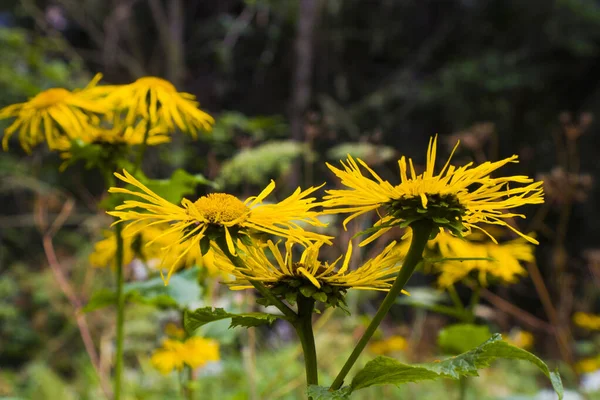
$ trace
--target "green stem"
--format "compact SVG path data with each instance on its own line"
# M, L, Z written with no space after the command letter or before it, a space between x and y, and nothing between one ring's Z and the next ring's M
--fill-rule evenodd
M338 390L342 385L345 378L381 322L392 306L396 301L396 299L412 275L417 266L422 260L423 253L433 227L432 221L427 220L415 221L411 226L412 230L412 237L410 247L402 266L396 279L372 320L341 370L330 387L331 390Z
M274 295L271 292L271 291L260 282L249 279L248 280L260 294L269 300L269 302L279 309L287 318L292 323L298 318L297 314L289 307ZM241 270L245 270L245 264L239 257L230 253L224 237L222 237L215 240L216 243L233 264L235 266Z
M293 325L297 333L302 346L305 363L306 377L307 385L318 385L318 380L317 357L312 322L312 317L315 301L311 298L307 298L300 294L298 295L298 317L296 321Z
M138 170L141 166L147 147L147 142L149 134L150 129L147 125L146 129L141 147L137 157L136 162L132 171L131 174L134 175Z
M465 308L454 286L455 285L452 285L448 286L447 290L455 306L458 310L463 311L465 310Z
M116 268L117 298L117 311L116 334L116 350L114 392L114 399L119 400L121 397L121 384L123 369L123 355L124 333L124 311L125 307L124 286L123 259L123 249L122 224L115 224L116 250Z
M194 398L194 389L193 384L194 378L193 369L190 367L186 367L188 374L187 379L186 392L186 396L188 400L193 400Z
M475 308L479 302L480 296L480 289L481 289L479 285L477 285L473 290L470 300L469 305L467 308L468 321L466 322L473 323L475 320Z
M468 380L466 377L462 376L459 380L459 400L466 400L467 396Z

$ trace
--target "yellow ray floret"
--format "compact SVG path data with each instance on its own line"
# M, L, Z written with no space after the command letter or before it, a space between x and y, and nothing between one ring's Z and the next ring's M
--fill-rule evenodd
M148 122L151 128L160 127L172 132L176 128L192 135L195 139L199 130L210 131L214 120L210 115L198 108L199 105L194 95L177 91L175 87L169 81L155 77L143 77L130 84L118 86L110 86L105 100L113 108L123 113L125 123L131 125L141 119Z
M62 88L52 88L38 94L26 102L10 105L0 110L0 119L15 117L14 122L5 130L2 143L4 150L8 150L8 142L12 135L18 132L18 138L23 149L28 152L35 146L44 141L52 151L57 148L57 139L63 137L74 139L87 132L95 130L99 122L98 114L107 114L110 110L105 105L95 99L86 92L89 88L79 91L72 91ZM97 81L96 77L88 87L94 86Z
M294 258L293 249L294 243L290 241L285 242L285 254L281 253L279 244L269 241L262 246L244 247L240 252L240 256L245 264L244 270L234 266L226 256L219 252L215 252L215 266L234 276L236 280L228 283L233 290L247 289L253 287L248 280L259 281L269 287L291 280L300 280L310 284L319 289L325 286L332 286L347 289L357 289L387 291L393 283L401 267L398 262L399 258L394 249L396 242L392 242L376 257L365 262L362 266L353 270L349 269L352 251L352 246L350 241L345 257L341 256L332 263L319 261L319 251L325 242L316 242L306 247L299 258Z
M576 312L573 316L573 321L577 326L588 330L595 331L600 331L600 315L591 314L582 312Z
M264 205L263 201L274 189L276 184L272 181L258 196L248 198L243 202L231 195L223 193L214 193L203 196L194 202L184 198L180 206L169 202L153 192L125 170L123 175L114 173L120 180L134 186L137 190L113 187L108 190L112 193L122 193L135 196L138 200L126 200L123 204L116 207L116 211L107 213L123 221L132 221L124 229L124 235L131 235L150 226L166 223L170 226L162 235L174 235L179 238L163 248L166 256L176 250L180 252L176 258L176 262L185 256L193 248L199 248L201 239L210 234L211 241L216 236L225 236L228 249L232 254L236 254L236 240L244 236L251 237L254 233L261 232L295 240L306 244L316 240L323 240L329 242L329 237L312 232L304 231L299 224L304 223L314 226L327 226L317 218L318 213L311 210L315 207L314 198L307 197L318 189L313 187L303 191L299 188L290 196L278 203ZM170 269L169 276L174 270Z
M525 216L505 211L524 205L543 203L543 195L542 182L536 182L525 176L514 176L493 178L489 175L506 164L518 162L516 155L497 162L488 162L475 166L471 163L458 167L446 163L436 176L434 169L436 154L437 137L430 140L425 171L421 174L416 174L412 160L403 157L399 160L400 184L394 185L383 179L364 162L349 155L341 170L328 164L329 169L350 189L328 190L323 206L328 208L324 213L351 213L344 221L344 228L351 219L376 209L382 217L376 226L380 228L375 234L360 244L364 245L382 235L394 226L412 222L415 218L429 218L444 227L455 226L454 233L460 232L469 233L472 228L483 229L479 225L483 223L505 226L532 243L538 243L535 239L523 234L506 222L509 218ZM371 177L363 175L364 168ZM513 184L524 184L524 186L513 186ZM445 207L449 212L444 215Z
M174 370L181 370L186 365L193 369L204 366L209 362L220 361L219 347L219 343L214 340L198 337L191 337L184 342L168 339L164 340L162 348L156 350L151 357L151 362L153 366L163 374L168 374Z

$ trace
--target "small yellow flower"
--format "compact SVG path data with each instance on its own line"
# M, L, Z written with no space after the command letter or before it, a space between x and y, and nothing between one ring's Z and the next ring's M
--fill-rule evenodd
M285 243L285 255L280 250L278 244L269 241L261 246L257 245L241 248L238 252L244 263L244 268L234 266L224 254L215 251L215 265L222 270L234 276L235 280L227 283L232 290L248 289L253 287L249 280L261 282L271 289L274 294L289 300L292 293L300 293L306 297L310 297L333 306L343 305L343 296L347 289L354 289L388 291L393 283L401 267L398 263L397 254L394 250L396 243L392 242L376 257L367 261L357 269L349 270L352 248L350 242L345 257L341 256L332 263L319 261L319 252L324 242L318 242L308 245L302 253L299 259L294 257L293 242L289 241Z
M382 340L376 341L369 345L369 350L373 353L379 355L386 355L400 352L406 350L407 346L407 342L405 338L401 336L395 335L388 338Z
M176 324L172 322L170 322L165 325L164 330L165 333L168 337L176 339L183 339L185 336L185 331L180 327Z
M534 344L534 337L532 333L527 331L517 330L507 335L503 335L504 340L510 344L517 347L527 350L532 348Z
M434 268L439 271L438 284L441 288L446 288L464 279L472 273L476 271L480 283L486 287L489 276L504 283L516 283L520 276L527 276L527 271L522 267L522 262L531 262L535 260L534 253L534 247L521 238L500 243L495 243L476 233L469 235L464 238L459 238L445 232L440 232L436 237L428 242L428 248L436 254L443 258L487 258L491 260L469 260L461 261L447 260L434 264ZM409 241L405 240L399 248L399 253L407 254Z
M5 130L2 143L4 150L8 150L8 142L12 135L18 131L19 140L22 147L25 151L30 152L32 148L45 140L50 149L56 149L58 139L62 137L73 139L87 132L94 131L99 121L98 114L105 114L110 111L106 106L87 94L86 90L95 85L99 75L83 91L72 91L62 88L54 88L43 91L26 102L10 105L0 110L0 119L15 117L15 121Z
M176 239L162 248L164 254L172 254L177 251L176 263L190 251L199 247L202 239L211 240L218 238L225 238L229 252L236 254L236 241L260 232L288 238L306 244L316 240L329 241L329 237L301 229L299 223L306 223L315 226L326 226L317 218L318 213L310 210L315 206L314 199L306 197L318 189L313 187L301 192L300 187L290 196L277 204L263 204L263 200L274 190L276 184L272 181L258 196L248 198L243 202L231 195L223 193L214 193L203 196L194 202L184 198L180 206L170 203L153 192L126 171L122 174L115 174L121 181L135 186L138 190L113 187L108 190L112 193L123 193L137 197L140 200L127 200L114 211L107 213L123 221L133 221L124 228L124 235L132 235L149 226L168 222L170 226L155 241L164 236L173 235ZM171 268L166 279L168 280L174 268Z
M578 373L589 373L594 372L600 369L600 356L595 357L586 358L579 361L575 364L575 368Z
M174 370L181 370L185 364L193 369L204 366L206 363L220 360L219 345L216 341L200 337L192 337L184 342L169 339L165 339L162 348L156 350L151 357L151 362L153 366L163 374L168 374Z
M214 120L210 115L199 109L194 95L187 93L178 92L174 86L166 80L155 77L143 77L130 84L118 86L109 86L106 90L107 95L105 101L118 111L124 113L125 124L132 125L141 119L148 122L151 129L159 127L172 132L176 128L191 135L196 138L199 130L210 131Z
M597 315L580 312L576 312L573 316L573 320L575 324L579 327L592 331L596 331L600 330L600 315Z
M493 178L489 175L506 164L517 161L516 155L497 162L486 162L474 168L471 163L461 167L452 166L447 162L436 176L434 171L436 155L437 137L430 140L427 157L426 171L417 176L411 159L407 162L404 156L398 161L401 183L395 186L384 180L363 161L348 156L346 164L342 162L343 170L328 164L329 169L341 179L341 183L350 189L328 190L323 205L328 208L324 213L351 213L344 221L344 227L353 218L376 209L381 217L375 226L378 230L360 244L363 245L374 240L395 226L408 226L417 220L428 219L434 222L438 227L447 229L456 235L468 234L473 227L487 233L480 225L482 223L505 226L532 243L538 244L536 240L520 232L508 224L505 220L524 215L504 211L528 204L536 204L543 203L543 193L542 182L536 182L525 176L516 176ZM364 176L361 166L373 177ZM515 184L526 184L526 186L512 186Z

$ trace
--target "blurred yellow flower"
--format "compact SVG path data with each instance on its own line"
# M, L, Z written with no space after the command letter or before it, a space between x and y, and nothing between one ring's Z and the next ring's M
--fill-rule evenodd
M405 338L399 335L395 335L388 338L381 340L375 341L369 345L369 350L373 353L379 355L386 355L395 353L400 352L406 350L407 346L407 342Z
M134 258L138 257L145 261L148 266L152 268L164 265L175 270L196 265L206 268L210 276L216 276L220 271L214 266L214 256L212 250L202 256L199 247L192 249L183 257L178 259L178 254L186 249L184 245L170 253L164 253L163 248L177 242L180 237L175 234L164 234L168 228L167 224L148 226L134 235L123 237L123 264L126 265L132 262ZM113 230L104 230L104 239L95 243L94 250L89 257L90 264L95 267L113 266L116 253L116 238Z
M576 312L573 316L573 322L578 326L585 329L593 331L600 330L600 315L597 315L580 312Z
M221 239L226 241L228 249L232 254L236 254L235 246L238 239L244 240L259 232L285 237L307 244L317 240L329 241L329 237L301 229L298 224L303 222L315 226L325 226L318 218L318 213L310 210L315 206L314 199L306 197L318 189L313 187L301 192L300 187L290 196L278 203L272 204L263 204L263 200L274 190L276 184L272 181L258 196L250 197L243 202L231 195L223 193L213 193L201 197L194 202L184 198L179 206L171 203L157 195L126 171L124 175L114 174L122 181L134 186L140 190L113 187L108 190L112 193L123 193L137 197L140 200L127 200L114 211L107 213L123 221L133 221L124 228L124 236L133 235L139 231L156 224L167 223L171 225L155 241L164 236L172 237L172 242L162 248L166 257L176 253L175 264L192 250L200 248L202 240L209 245L214 240ZM174 268L171 268L166 279L167 283Z
M185 364L193 369L204 366L206 363L220 360L219 345L216 341L209 339L198 337L191 337L184 342L168 339L164 339L162 348L156 350L151 357L151 362L153 366L163 374L168 374L174 370L181 370Z
M526 331L520 330L511 331L508 335L502 335L505 341L512 345L526 350L532 348L534 344L534 335L530 332Z
M575 365L575 370L579 373L589 373L594 372L600 369L600 356L595 357L587 358L578 361Z
M489 175L508 163L518 162L516 155L497 162L486 162L473 168L471 162L461 167L451 166L449 160L436 176L434 171L436 156L437 136L429 141L426 170L421 174L417 175L411 159L407 162L404 156L398 161L401 181L399 185L393 185L384 180L363 161L349 156L346 163L342 162L343 170L327 164L330 170L341 179L341 183L350 189L336 190L327 190L323 206L328 208L324 213L352 213L344 221L344 226L354 218L368 212L377 210L381 218L374 227L379 229L360 244L366 244L374 240L395 226L405 227L418 220L427 219L433 221L438 227L447 229L457 236L469 232L474 228L487 233L479 224L483 223L505 226L532 243L538 244L536 240L520 232L505 221L509 219L525 216L504 211L525 205L543 203L543 193L542 182L536 182L525 176L516 176L493 178ZM363 176L361 166L373 177ZM517 186L513 184L527 184L524 186ZM407 172L410 168L410 178Z
M4 150L8 150L8 142L12 135L18 131L18 135L21 146L26 152L30 152L32 148L45 140L48 146L52 150L56 149L58 138L65 137L73 140L81 135L95 130L100 121L99 114L106 114L111 111L104 103L87 94L86 90L96 85L101 75L97 75L90 83L86 89L79 91L72 91L62 88L52 88L41 92L26 102L10 105L0 110L0 119L15 117L15 121L5 130L2 142Z
M133 125L141 119L149 123L149 128L153 129L158 127L171 132L176 128L191 135L196 138L199 130L211 131L214 120L210 115L199 109L194 95L187 93L177 92L176 88L168 81L157 77L143 77L130 84L110 86L106 89L107 96L105 100L113 109L124 114L124 120L126 124Z
M388 291L401 267L398 262L398 258L394 248L397 242L392 242L376 257L367 261L361 266L353 270L349 270L350 261L352 252L352 245L350 241L345 257L340 256L333 263L323 262L318 259L320 250L325 242L318 242L310 244L304 249L299 259L294 259L293 242L288 240L285 244L285 254L281 253L279 245L269 240L266 244L246 247L242 247L238 252L245 265L243 269L234 266L227 257L219 252L215 252L215 266L234 276L236 280L228 283L233 290L249 289L253 287L248 280L260 281L270 287L281 285L290 286L287 291L307 285L320 289L335 287L345 289L351 288L356 289Z
M143 144L147 129L147 124L143 121L134 126L127 126L122 123L109 128L105 128L99 127L83 132L76 138L86 144L96 144L125 145L130 146ZM165 132L159 128L154 128L149 130L146 144L152 146L169 142L171 139ZM70 153L72 142L70 138L62 136L57 139L56 144L56 150L61 151L62 158L70 158Z

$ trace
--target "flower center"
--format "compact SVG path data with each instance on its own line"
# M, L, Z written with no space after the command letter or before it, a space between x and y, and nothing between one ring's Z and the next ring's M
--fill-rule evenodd
M53 88L42 92L37 95L29 101L29 105L34 108L39 109L45 109L52 106L62 102L66 98L71 94L68 90L61 88Z
M223 224L238 220L245 221L250 210L250 209L236 197L225 193L212 193L205 196L200 197L194 204L197 210L209 223L218 224Z
M143 77L138 79L137 79L135 83L141 85L154 88L160 88L166 91L171 92L175 92L177 91L173 84L172 84L166 80L160 78L154 77Z

